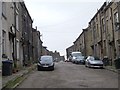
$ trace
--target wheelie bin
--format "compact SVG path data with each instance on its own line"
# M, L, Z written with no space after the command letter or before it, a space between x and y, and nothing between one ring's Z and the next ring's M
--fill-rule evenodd
M2 76L8 76L12 75L12 64L13 64L12 60L4 60L6 61L2 61Z

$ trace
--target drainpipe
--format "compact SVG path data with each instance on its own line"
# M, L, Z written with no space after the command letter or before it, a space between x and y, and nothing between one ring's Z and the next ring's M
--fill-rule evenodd
M112 8L110 6L111 12L111 17L112 25L112 29L113 39L112 37L113 41L113 45L114 51L113 50L114 54L114 60L115 58L115 41L114 32L114 28L113 19L113 15ZM111 66L113 64L111 61Z
M84 56L86 56L86 35L87 29L83 29L84 42Z
M16 2L14 2L14 23L15 27L14 25L15 31L15 37L13 41L14 41L13 44L13 55L14 59L13 57L14 65L15 70L17 67L17 48L16 44L17 46L16 37Z
M100 37L101 41L100 46L101 46L101 50L100 55L101 53L100 58L103 59L103 37L102 32L102 28L101 15L101 10L99 14L100 24Z
M92 24L93 28L93 38L94 50L94 56L96 56L96 52L95 39L96 39L95 36L95 28L94 24L96 23ZM93 22L94 22L94 21L93 20Z
M119 44L119 48L120 46L120 0L118 3L118 13L119 25L118 38L119 42L118 40ZM120 57L120 50L118 56Z
M120 49L120 1L117 3L118 7L118 14L119 24L118 37L119 46L118 46ZM119 84L118 90L120 90L120 69L118 69L118 86ZM118 51L118 57L116 58L119 58L120 56L120 51Z
M2 68L1 69L2 62L2 2L0 0L0 71Z

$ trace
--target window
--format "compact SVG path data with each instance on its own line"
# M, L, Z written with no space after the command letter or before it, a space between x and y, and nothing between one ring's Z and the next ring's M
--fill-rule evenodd
M19 32L19 24L18 13L16 16L16 28Z
M17 1L16 5L16 9L19 10L19 3Z
M97 29L96 34L98 38L99 36L99 28L97 23L96 25L96 31Z
M119 22L118 15L117 11L114 15L115 22Z
M106 57L106 41L105 39L103 43L104 45L104 54Z
M101 60L97 57L94 57L94 60Z
M102 29L104 33L105 31L105 21L103 17L102 22Z
M96 21L98 21L98 16L96 16Z
M6 19L6 3L4 2L2 2L2 14L5 19Z
M120 57L120 39L119 40L118 39L116 43L117 47L117 57Z
M11 7L13 10L14 6L14 2L12 2Z
M114 15L114 20L115 26L115 30L118 30L120 26L119 23L118 13L117 11Z
M108 27L109 29L108 24L109 24L107 19L106 24L106 30L108 33Z
M6 33L3 29L2 34L2 54L5 54L6 52L5 48L6 50Z
M94 57L90 56L89 58L90 60L94 60Z

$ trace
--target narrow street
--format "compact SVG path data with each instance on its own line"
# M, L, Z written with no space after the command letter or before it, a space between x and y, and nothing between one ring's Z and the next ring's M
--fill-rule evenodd
M118 77L117 73L112 72L105 69L99 69L87 68L83 65L80 65L74 64L70 62L62 62L62 61L58 63L55 63L55 70L53 71L37 71L37 69L33 71L23 83L16 88L117 88L118 86Z

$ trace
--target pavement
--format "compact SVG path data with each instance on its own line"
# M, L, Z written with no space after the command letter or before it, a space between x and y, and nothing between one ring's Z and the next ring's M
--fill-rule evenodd
M19 84L22 83L22 82L25 78L27 78L28 73L29 74L34 69L36 68L36 64L33 65L29 67L26 67L25 69L21 70L18 72L11 75L10 76L2 76L2 87L4 89L4 88L14 88L17 87ZM118 70L117 69L115 69L115 67L112 66L106 66L104 67L105 69L115 72L115 73L118 73ZM13 84L12 83L13 83ZM12 84L12 85L11 85Z
M114 67L116 66L104 66L105 69L112 71L116 73L118 73L118 70Z
M112 71L116 73L118 73L118 90L120 90L120 69L116 69L115 66L105 66L104 68L108 70Z
M27 79L27 74L29 74L32 70L36 68L36 64L34 64L28 67L25 67L25 68L17 72L12 74L13 75L7 76L2 76L2 89L7 88L14 88L18 86L26 77Z

